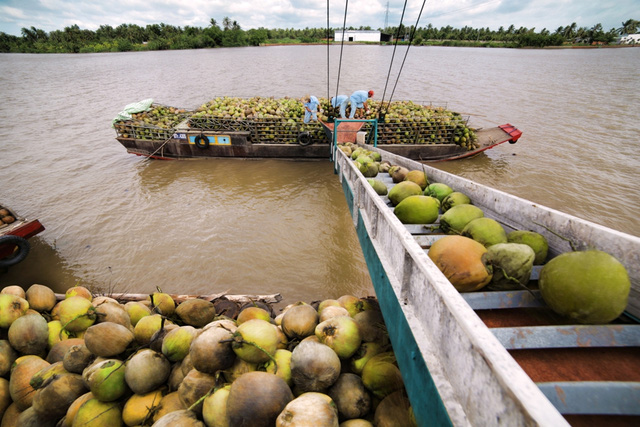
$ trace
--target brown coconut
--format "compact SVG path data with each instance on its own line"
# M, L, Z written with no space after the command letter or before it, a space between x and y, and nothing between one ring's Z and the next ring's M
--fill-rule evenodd
M188 299L177 306L176 313L185 324L198 328L200 328L211 322L215 318L216 314L215 306L212 302L197 298L193 299Z
M135 339L134 334L126 327L120 324L112 322L96 323L89 327L84 334L84 342L89 351L97 356L106 357L115 356L124 352L127 348Z
M18 421L21 411L15 403L11 403L6 410L2 418L0 418L1 424L2 427L19 427Z
M56 344L50 349L46 359L49 363L53 363L58 362L63 360L65 355L72 346L79 345L84 345L84 339L80 338L70 338L65 340L61 341Z
M179 387L183 380L186 374L183 373L181 363L174 363L171 369L171 372L167 384L169 391L176 391Z
M230 342L223 342L233 338L232 332L222 326L206 328L192 341L189 354L193 367L204 373L215 374L215 372L229 368L233 363L236 357Z
M318 312L310 305L301 303L288 309L284 314L281 325L282 330L289 339L301 339L314 334L318 321Z
M214 376L201 372L196 369L192 369L185 377L178 390L180 399L185 406L197 414L201 414L203 404L201 400L197 405L193 406L197 402L209 392L216 385L216 380Z
M16 364L12 370L10 378L10 392L13 402L17 405L18 409L22 411L31 406L35 389L30 385L30 381L33 375L50 364L38 356L32 355L24 356L16 360Z
M153 420L154 422L158 421L161 417L171 412L172 412L184 409L188 409L180 399L178 391L173 391L173 392L166 394L161 400L153 416Z
M38 284L32 284L27 290L25 294L26 298L29 303L29 307L39 312L49 311L57 304L57 300L53 290L46 286Z
M0 422L2 419L2 417L6 410L12 403L9 386L9 380L4 378L0 377Z
M24 290L21 286L15 285L11 285L4 287L0 292L2 294L11 294L17 296L21 298L26 299L26 294Z
M8 340L0 340L0 378L6 374L10 371L12 365L18 356L14 349L11 346Z
M199 421L196 414L192 410L184 409L169 413L163 416L156 421L153 425L155 427L174 427L178 426L183 427L205 427L205 424L201 421Z
M70 405L79 397L88 391L84 383L81 375L68 373L67 374L57 375L52 377L39 388L34 395L32 406L37 413L42 416L50 415L52 417L58 419L65 415Z
M47 322L40 314L27 314L16 319L9 328L8 335L9 342L14 349L23 354L44 355L46 351L48 343L48 334L49 332Z
M171 364L162 354L149 349L144 349L139 351L126 362L125 369L125 380L133 392L137 394L145 394L163 385L169 377L171 370Z
M58 419L45 415L43 416L35 411L34 408L31 407L21 412L18 418L18 425L21 427L55 427Z
M93 362L96 356L85 346L83 342L71 346L63 356L63 364L66 370L69 372L81 374L85 368Z
M289 387L283 379L267 372L256 371L244 374L232 383L227 402L227 413L229 421L229 425L234 426L250 425L254 427L273 427L278 416L294 397Z
M106 302L96 305L96 314L97 316L96 323L104 323L111 322L119 324L129 329L133 329L129 315L122 305L116 302L104 301Z

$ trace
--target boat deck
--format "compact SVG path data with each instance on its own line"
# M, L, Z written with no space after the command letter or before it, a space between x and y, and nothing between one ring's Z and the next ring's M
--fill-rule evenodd
M395 216L388 198L377 194L345 154L335 150L335 170L340 179L405 383L419 425L640 425L640 327L638 323L640 275L640 239L599 226L380 150L383 159L413 169L424 169L432 182L442 182L469 195L488 217L498 220L507 232L517 229L528 229L540 232L549 240L551 257L570 250L569 244L558 235L568 236L579 248L594 247L611 253L625 265L633 282L627 313L610 325L575 325L552 312L535 290L540 267L535 268L529 285L534 291L458 293L427 256L429 246L444 235L436 225L403 225ZM394 185L390 177L384 173L377 176L390 188Z

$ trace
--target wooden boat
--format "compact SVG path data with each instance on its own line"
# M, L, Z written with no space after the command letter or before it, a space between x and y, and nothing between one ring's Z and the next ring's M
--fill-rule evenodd
M374 147L367 146L392 164L425 171L431 182L441 182L470 196L472 202L483 210L485 215L500 222L507 232L518 229L539 232L548 239L551 257L572 250L567 238L579 249L595 248L615 256L627 269L632 285L627 308L624 314L610 325L577 325L553 313L535 291L483 292L459 293L427 255L432 243L443 236L443 231L419 225L404 225L395 216L388 198L377 194L348 156L334 147L335 170L341 182L415 415L419 425L491 426L640 425L640 238L607 228L505 193ZM535 269L529 286L535 289L540 269ZM378 174L389 188L394 185L388 174Z
M28 220L17 215L12 210L5 206L0 205L0 212L7 213L1 217L6 218L6 222L0 220L0 268L6 268L16 264L25 259L30 250L30 245L28 239L45 230L43 225L37 219L33 220Z
M160 159L216 158L220 157L306 159L329 159L334 123L321 122L302 123L302 118L273 117L253 118L226 118L185 113L171 115L176 125L168 127L165 121L156 126L150 121L120 120L114 122L118 140L131 154ZM361 121L337 120L339 138L355 141L358 136L364 139L376 139L379 146L389 151L417 160L439 161L459 159L475 155L505 142L515 143L523 132L509 124L487 129L476 130L474 143L459 142L458 131L467 128L468 119L443 109L435 109L433 122L394 118L393 123L386 120L376 121L375 126L365 125ZM167 111L167 107L156 106Z

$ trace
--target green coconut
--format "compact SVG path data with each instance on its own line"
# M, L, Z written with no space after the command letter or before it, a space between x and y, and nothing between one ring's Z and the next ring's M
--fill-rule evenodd
M402 181L391 188L388 193L389 200L390 200L393 206L397 206L401 201L410 196L422 194L422 190L419 185L412 181Z
M73 427L88 426L118 426L122 425L122 414L119 402L103 402L96 398L94 398L85 402L78 410L73 422Z
M73 296L59 302L59 311L60 321L65 329L72 332L80 332L84 331L96 321L96 317L95 308L89 300L80 296Z
M539 281L539 286L542 297L549 307L559 314L584 324L601 324L610 322L620 316L626 307L631 286L629 276L624 266L616 258L605 252L597 250L566 252L550 260L541 270Z
M492 290L508 290L523 289L529 281L534 263L535 255L534 251L528 245L516 243L499 243L488 247L487 252L483 256L483 261L492 266L493 271L493 275L487 289Z
M365 365L362 374L362 381L365 387L377 398L382 399L393 392L404 388L404 383L393 352L383 352L372 357Z
M462 204L453 207L444 212L440 218L440 227L446 234L461 234L465 226L475 219L484 217L483 211L479 208L470 204Z
M436 197L441 203L444 198L453 192L453 189L447 185L442 183L432 183L425 188L423 194L427 196Z
M359 165L359 169L362 174L366 177L368 178L372 178L378 175L379 171L379 164L376 162L367 162L369 163L364 163Z
M443 213L455 206L463 204L471 204L471 201L469 197L463 193L454 191L443 198L441 202L441 206Z
M171 362L175 362L183 360L189 352L192 341L196 337L198 332L194 327L187 325L170 330L162 341L162 346L161 350L163 355Z
M27 300L16 295L7 293L0 293L0 328L9 328L14 321L25 314L29 308L29 305Z
M546 238L537 232L524 230L516 230L511 232L507 236L507 241L510 243L521 243L530 246L534 251L536 255L534 262L534 265L542 265L546 260L548 252L548 243Z
M438 219L439 211L439 205L438 200L430 196L418 195L414 195L405 198L395 206L394 213L403 224L432 224Z
M83 377L93 395L102 402L111 402L119 399L125 395L129 389L125 380L125 370L124 363L117 359L106 359L86 369L83 373Z
M469 222L463 229L461 235L477 241L482 244L487 248L495 244L502 243L506 243L507 241L506 233L503 227L495 220L490 218L483 217L477 218Z
M377 179L371 178L367 179L367 180L374 190L379 195L387 195L388 191L388 190L385 184L381 181Z

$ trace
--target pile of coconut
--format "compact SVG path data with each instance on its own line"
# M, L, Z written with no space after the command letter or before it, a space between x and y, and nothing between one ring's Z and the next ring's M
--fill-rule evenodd
M247 304L230 317L217 314L216 305L207 299L193 298L176 303L176 298L159 290L145 300L122 303L112 297L94 296L86 287L76 286L59 296L46 286L34 284L25 291L20 286L7 286L0 293L0 417L2 427L25 426L240 426L381 426L416 425L415 420L376 299L348 295L315 303L299 302L286 307L276 316L271 306L259 302Z

